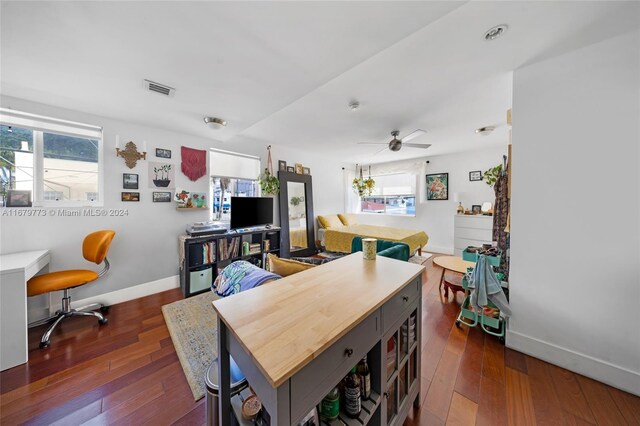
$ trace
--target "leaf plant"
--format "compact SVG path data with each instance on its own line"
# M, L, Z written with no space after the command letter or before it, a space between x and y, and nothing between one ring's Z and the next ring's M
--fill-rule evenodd
M275 176L270 173L268 169L265 169L264 173L259 177L259 183L263 194L274 195L278 195L280 188L279 180Z
M502 165L500 164L496 166L485 171L483 175L483 179L490 187L494 187L495 184L498 178L502 172Z

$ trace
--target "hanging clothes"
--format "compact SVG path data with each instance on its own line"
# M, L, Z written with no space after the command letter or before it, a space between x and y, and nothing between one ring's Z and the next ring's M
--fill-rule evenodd
M508 174L505 172L499 175L494 186L495 197L495 201L493 223L493 241L497 241L497 248L502 252L500 264L498 271L503 273L505 277L505 281L508 281L509 273L509 218L510 202L508 196Z
M503 316L507 317L511 316L511 309L505 295L502 290L501 284L493 270L485 255L479 255L475 266L468 279L468 286L471 291L471 297L470 301L472 305L476 310L480 310L488 305L489 300L500 310Z

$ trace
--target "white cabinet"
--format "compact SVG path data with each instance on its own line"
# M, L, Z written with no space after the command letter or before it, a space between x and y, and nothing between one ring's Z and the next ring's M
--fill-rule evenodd
M462 256L462 251L469 246L479 246L492 243L492 238L493 216L475 215L456 215L454 221L454 256Z

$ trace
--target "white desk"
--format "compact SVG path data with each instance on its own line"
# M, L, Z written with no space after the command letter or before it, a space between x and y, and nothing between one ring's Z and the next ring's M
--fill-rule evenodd
M50 250L38 250L0 255L0 371L28 362L27 316L27 281L40 271L48 267L50 260Z

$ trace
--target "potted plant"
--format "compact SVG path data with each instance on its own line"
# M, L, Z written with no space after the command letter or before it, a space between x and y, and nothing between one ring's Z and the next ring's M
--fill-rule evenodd
M279 192L279 179L272 174L266 167L264 173L260 176L259 181L261 189L263 194L272 195L277 195Z
M293 196L290 201L290 204L295 207L296 207L301 204L300 203L304 201L304 197L300 196L301 197L295 196Z
M273 175L272 165L272 161L270 149L272 148L270 144L267 149L267 167L264 172L259 178L259 183L263 194L272 195L277 195L279 192L279 181L277 177Z
M502 165L500 164L496 166L485 171L482 178L485 182L488 185L493 188L498 178L502 171Z
M168 187L171 181L168 177L169 173L171 169L171 164L166 164L159 167L154 167L154 171L155 177L153 180L154 185L157 187Z
M371 177L370 172L370 167L369 170L369 177L364 180L362 172L362 166L360 169L360 174L359 178L355 178L352 183L352 187L357 194L361 197L365 196L369 196L372 194L375 187L375 180ZM357 170L357 164L356 167Z

